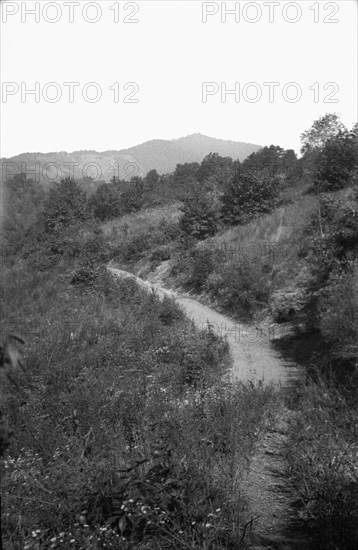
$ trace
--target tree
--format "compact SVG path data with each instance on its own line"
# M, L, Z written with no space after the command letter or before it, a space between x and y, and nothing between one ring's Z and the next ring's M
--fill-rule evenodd
M78 237L79 231L90 218L86 195L75 181L68 178L58 183L51 189L48 197L44 204L43 210L38 216L34 224L30 227L25 236L23 249L24 257L31 256L37 259L45 268L63 254L80 255L81 247Z
M25 173L21 173L8 180L3 182L1 191L2 197L3 215L1 227L2 239L8 253L13 253L20 248L26 232L35 220L41 209L46 195L41 185L32 180L27 178Z
M281 162L283 172L285 176L288 181L295 180L300 176L300 169L297 157L295 152L291 149L284 151L282 158L282 164Z
M271 145L268 147L264 147L258 151L253 153L243 161L242 167L244 171L251 172L261 177L270 178L281 177L289 179L296 173L297 167L297 158L295 152L292 150L285 150L278 146Z
M120 187L119 183L112 182L108 184L102 184L92 196L89 202L89 207L94 216L100 220L103 221L114 218L119 216L121 212L121 208Z
M278 180L274 178L260 178L252 174L242 172L236 174L226 185L221 199L222 205L221 213L223 221L229 224L246 223L251 219L262 214L270 211L274 206L279 193L280 184Z
M219 208L214 198L209 194L205 192L197 185L195 189L188 198L185 199L182 207L181 208L183 215L179 222L179 226L184 235L193 237L194 239L201 240L213 236L217 231L219 220Z
M340 120L338 115L334 113L332 114L326 114L315 121L310 129L300 135L302 145L301 149L302 157L300 160L300 164L303 177L311 183L313 183L316 168L316 163L320 153L323 149L326 143L338 135L341 130L343 132L347 130Z
M141 209L143 204L144 187L145 183L143 178L137 176L132 178L131 178L130 182L123 182L121 196L120 195L122 205L121 210L122 213L130 213L135 212Z
M44 228L46 232L53 232L58 228L62 228L77 224L88 219L88 207L86 195L74 180L68 178L62 180L51 189L49 196L44 206L43 216Z
M358 146L357 135L354 127L351 132L345 131L341 131L335 136L327 141L322 149L319 153L316 159L315 166L314 183L319 190L332 191L340 189L348 185L354 180L357 175L358 159Z
M148 188L151 189L156 185L158 184L159 180L159 175L155 169L154 169L150 171L149 171L146 176L145 178Z
M188 197L195 187L197 183L197 175L200 168L200 164L196 162L191 163L177 164L175 170L173 174L173 184L177 189L181 187L181 194Z
M224 183L226 181L232 177L234 168L232 158L228 157L222 157L217 153L209 153L203 160L201 164L200 168L197 173L197 178L200 183L207 182L211 182L215 186L222 186Z
M310 129L300 135L302 144L301 151L302 154L310 153L317 151L322 150L327 141L337 136L339 132L343 132L347 130L343 123L340 121L339 117L335 112L330 114L326 114L315 121Z

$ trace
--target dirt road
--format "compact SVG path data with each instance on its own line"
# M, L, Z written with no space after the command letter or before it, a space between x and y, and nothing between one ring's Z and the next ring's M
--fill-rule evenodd
M250 548L257 550L273 549L286 550L302 550L307 546L301 541L287 538L286 530L290 520L291 498L285 486L286 482L285 476L286 470L285 448L287 441L291 412L282 406L273 426L257 441L249 469L242 483L255 524L255 541ZM178 292L161 287L158 281L151 283L125 271L110 267L108 268L115 276L135 279L138 284L150 291L155 290L159 297L169 296L175 300L200 329L207 329L208 323L216 333L227 338L232 359L231 378L235 380L259 382L286 387L298 377L298 370L294 365L286 363L284 359L274 351L270 343L269 328L235 324L230 318L215 311L209 307L188 296L182 295Z
M160 297L168 296L175 299L188 316L194 321L198 328L208 331L208 324L212 331L228 340L232 361L232 378L244 381L252 380L257 382L261 380L264 384L287 385L297 377L297 369L292 365L285 363L284 359L271 348L270 341L272 334L268 329L237 323L225 315L219 313L207 306L188 296L183 296L175 291L164 289L156 284L152 284L132 274L110 266L109 270L118 277L134 278L138 284L150 291L154 288Z

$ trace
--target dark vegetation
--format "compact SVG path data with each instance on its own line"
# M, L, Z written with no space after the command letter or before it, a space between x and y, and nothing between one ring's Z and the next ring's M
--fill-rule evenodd
M3 463L4 480L3 519L5 548L158 548L244 549L247 542L245 524L252 518L240 490L240 474L248 464L255 439L271 417L275 402L271 392L260 387L226 385L222 376L228 366L227 348L218 337L195 329L171 300L147 294L131 281L115 281L106 270L109 260L130 271L145 273L170 260L170 283L194 292L239 320L251 321L259 315L270 315L276 323L290 324L295 330L275 343L280 352L296 359L306 367L307 376L290 402L295 412L287 453L289 464L288 481L296 504L297 529L309 533L315 549L349 550L358 546L357 400L358 394L358 180L357 125L349 132L335 115L325 115L302 135L302 157L276 146L265 147L242 162L212 153L201 162L178 165L173 173L160 176L154 170L129 182L116 180L89 188L67 179L47 190L20 176L3 184L8 205L3 230L2 311L4 410L13 435ZM9 443L9 429L1 424L1 452ZM18 363L21 354L26 368Z

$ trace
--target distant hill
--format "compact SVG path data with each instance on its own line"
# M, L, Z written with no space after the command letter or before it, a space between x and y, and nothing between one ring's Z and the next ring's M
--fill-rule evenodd
M108 181L114 176L129 180L134 175L144 176L150 169L156 169L159 174L172 172L177 164L189 162L201 162L208 153L217 153L223 156L228 156L241 161L253 152L257 151L262 147L258 145L213 138L198 133L172 140L152 140L130 148L117 151L98 152L90 150L78 151L70 153L65 152L43 153L25 153L6 159L1 159L1 164L8 163L2 169L2 179L13 170L17 172L26 172L29 177L34 177L32 173L36 165L37 179L44 184L72 175L77 179L83 179L86 175L97 179Z
M130 155L141 166L143 173L147 173L151 169L155 168L160 174L172 172L175 168L176 164L182 164L186 162L201 162L208 153L217 153L222 156L229 156L234 159L244 160L250 154L259 150L262 147L258 145L213 138L198 133L172 140L153 140L125 150L120 151L121 154Z

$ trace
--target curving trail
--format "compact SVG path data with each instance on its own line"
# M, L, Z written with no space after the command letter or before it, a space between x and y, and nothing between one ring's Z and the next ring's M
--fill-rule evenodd
M132 278L141 286L149 291L155 291L160 297L169 296L175 300L200 329L207 330L209 324L212 331L226 338L230 348L230 353L232 360L232 366L231 375L233 380L250 381L256 382L261 381L266 385L272 383L279 385L286 386L296 379L298 374L298 369L290 363L285 362L283 358L273 350L270 341L271 334L267 328L261 329L254 326L239 324L228 317L220 313L190 297L182 295L172 290L165 289L156 284L152 284L128 272L109 266L108 269L115 275L122 278Z
M291 412L283 404L277 415L273 426L261 435L256 444L252 456L249 470L242 480L242 488L246 496L255 526L255 541L249 549L254 550L276 549L281 550L298 550L309 549L305 541L298 539L291 540L287 535L287 528L292 518L292 502L286 487L286 462L285 453L290 425ZM109 266L108 268L115 276L135 279L138 284L150 292L155 291L161 299L165 296L173 297L181 307L200 329L206 328L209 323L214 331L227 338L232 359L231 380L261 382L265 385L271 384L286 387L298 377L299 370L295 365L285 362L283 358L275 352L270 344L270 337L268 327L264 328L247 325L238 325L228 317L221 314L192 298L162 287L157 282L153 284L125 271Z

